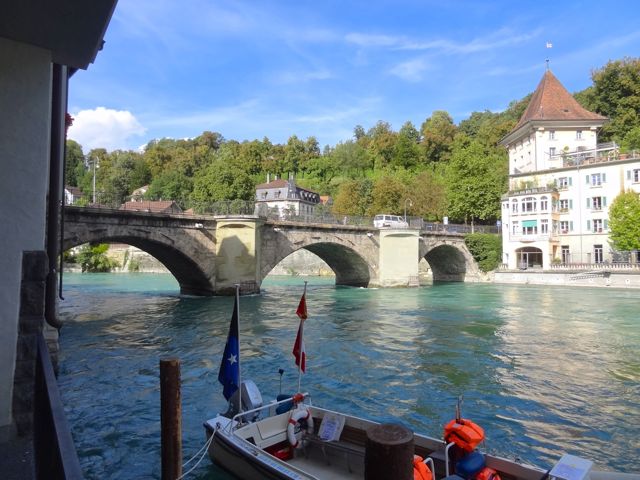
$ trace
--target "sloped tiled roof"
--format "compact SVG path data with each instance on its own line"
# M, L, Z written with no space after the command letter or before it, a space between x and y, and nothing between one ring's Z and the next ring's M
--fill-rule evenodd
M279 179L266 183L260 184L256 186L256 189L277 188L282 188L287 186L288 185L288 181L284 179Z
M173 201L146 201L128 201L121 205L120 210L135 211L139 211L161 213L173 212L174 213L180 212L183 210Z
M517 130L529 121L556 120L599 120L603 121L607 118L591 111L589 111L582 107L553 74L550 70L547 70L543 76L526 109L513 131Z

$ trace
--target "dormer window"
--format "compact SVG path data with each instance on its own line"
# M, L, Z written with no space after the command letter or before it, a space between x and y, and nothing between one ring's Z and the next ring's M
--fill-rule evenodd
M555 130L550 130L549 133L549 140L555 140Z
M581 130L577 130L576 133L576 140L581 140L582 138L582 132Z

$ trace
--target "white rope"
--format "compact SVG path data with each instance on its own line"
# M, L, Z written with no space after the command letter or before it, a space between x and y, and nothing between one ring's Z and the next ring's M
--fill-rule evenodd
M186 462L181 466L184 468L190 463L199 455L201 454L200 458L195 464L195 465L185 472L179 477L175 480L181 480L194 470L201 462L206 454L211 443L213 441L216 429L214 429L213 433L204 445Z

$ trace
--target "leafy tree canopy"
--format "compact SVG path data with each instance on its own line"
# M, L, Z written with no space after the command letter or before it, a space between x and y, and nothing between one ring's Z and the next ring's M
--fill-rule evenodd
M629 190L618 195L609 207L609 240L617 251L625 251L640 250L640 195L633 191Z

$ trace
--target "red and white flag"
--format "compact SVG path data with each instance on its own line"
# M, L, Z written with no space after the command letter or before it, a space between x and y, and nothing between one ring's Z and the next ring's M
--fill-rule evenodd
M305 348L303 334L304 321L307 317L306 298L306 284L305 286L305 291L300 300L296 313L300 319L300 323L292 353L295 357L295 363L303 373L305 372L306 360Z

